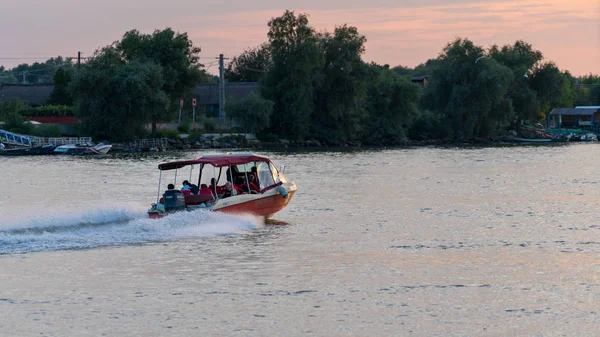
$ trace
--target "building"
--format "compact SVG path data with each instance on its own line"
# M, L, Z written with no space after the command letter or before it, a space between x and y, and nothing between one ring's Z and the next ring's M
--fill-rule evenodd
M600 106L578 106L575 108L556 108L551 111L548 116L548 128L579 128L589 130L596 132L600 132Z
M27 104L31 106L37 106L44 105L50 97L54 87L52 84L0 84L0 101L11 101L15 99L19 99Z
M424 87L424 88L428 86L428 77L426 76L415 76L411 77L411 82L414 83L419 84Z
M192 91L192 96L196 97L198 106L200 109L199 111L205 113L207 117L219 118L219 106L219 83L204 83L199 85ZM242 99L248 96L253 92L258 90L259 87L257 82L225 82L225 101Z
M10 101L15 99L19 99L29 105L34 106L44 105L48 100L54 88L53 84L0 84L0 101ZM198 112L205 112L208 117L219 118L219 87L218 83L201 83L192 91L191 95L197 98L197 108ZM230 83L225 83L225 101L241 99L246 97L254 91L258 90L258 82L232 82Z

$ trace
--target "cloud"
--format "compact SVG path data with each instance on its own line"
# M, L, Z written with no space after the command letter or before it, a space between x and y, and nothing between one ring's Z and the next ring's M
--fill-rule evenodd
M438 55L445 45L457 37L468 38L485 47L493 45L513 44L517 40L524 40L543 52L547 59L555 61L561 68L570 70L573 74L600 73L598 54L600 47L597 18L600 13L596 5L588 0L575 0L571 1L524 0L520 1L455 1L445 5L440 1L429 1L430 5L415 7L357 8L312 10L296 10L296 13L308 13L310 24L318 30L332 31L334 27L346 23L356 27L368 38L365 60L389 64L414 66ZM266 24L272 17L280 16L284 10L261 10L200 17L189 16L182 21L187 23L200 22L212 25L222 22L221 29L214 31L196 30L193 25L189 26L193 36L200 41L206 40L226 47L229 54L239 54L244 48L253 47L265 41L268 28ZM578 51L574 58L567 50Z

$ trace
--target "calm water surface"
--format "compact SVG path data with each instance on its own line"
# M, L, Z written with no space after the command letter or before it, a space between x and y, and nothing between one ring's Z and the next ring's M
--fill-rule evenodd
M600 152L598 143L554 147L432 148L288 154L267 153L277 165L286 164L286 173L300 188L291 204L272 221L199 212L173 215L160 220L146 220L145 210L156 197L157 165L165 161L197 157L200 152L136 156L0 158L0 336L597 336L600 332L600 318L596 309L600 298L600 178L596 167Z

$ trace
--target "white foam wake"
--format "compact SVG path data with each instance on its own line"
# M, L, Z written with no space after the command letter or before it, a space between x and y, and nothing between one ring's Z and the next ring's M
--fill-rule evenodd
M236 216L213 212L199 210L191 212L183 212L172 214L161 219L149 219L145 210L133 207L117 208L104 207L86 212L62 216L36 217L22 217L8 221L0 218L0 254L23 253L41 251L68 249L88 249L96 247L126 245L176 240L184 238L190 238L220 235L233 235L247 233L263 225L262 218L247 216Z

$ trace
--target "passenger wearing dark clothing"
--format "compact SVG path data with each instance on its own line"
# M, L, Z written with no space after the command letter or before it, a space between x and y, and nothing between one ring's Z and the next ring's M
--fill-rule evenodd
M221 198L225 198L237 195L238 194L236 190L231 182L227 181L225 185L225 189L222 195L221 194Z
M183 186L182 190L190 190L192 195L198 195L199 191L199 190L198 186L194 184L190 184L189 181L185 180L183 182Z
M223 193L223 187L219 186L216 186L216 182L215 178L211 178L211 184L209 187L210 190L217 195L219 195Z

